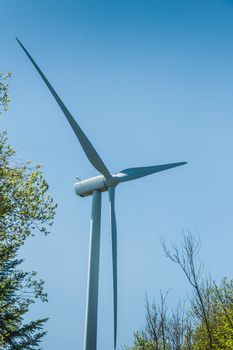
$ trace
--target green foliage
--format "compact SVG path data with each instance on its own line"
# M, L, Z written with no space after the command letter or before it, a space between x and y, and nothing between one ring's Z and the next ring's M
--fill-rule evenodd
M135 332L134 337L134 345L131 349L129 348L125 348L125 350L155 350L156 348L155 342L153 340L149 339L146 333L142 331L137 331L139 332Z
M8 73L4 75L0 72L0 114L2 110L5 110L5 112L8 108L8 102L10 101L8 95L8 85L6 81L8 77L9 78L11 74L8 71Z
M37 278L36 272L26 272L21 269L21 265L24 260L19 258L19 250L29 236L33 236L36 230L44 234L47 234L54 218L56 206L51 197L47 195L48 185L43 176L39 165L34 166L29 163L17 163L15 151L8 144L6 132L1 132L0 135L0 350L30 350L39 349L39 345L42 338L46 332L43 329L46 318L33 321L26 323L24 319L29 310L31 305L38 299L45 302L47 299L47 295L44 290L44 282ZM7 87L1 80L0 85L0 104L3 110L7 110L7 104L9 100L7 92Z
M26 237L30 236L33 230L36 228L43 233L48 233L47 226L52 224L55 206L51 197L47 196L48 185L43 176L38 165L33 168L30 163L24 164L17 164L14 160L15 153L7 143L6 133L0 133L0 218L0 231L15 241L17 241L22 244Z
M162 243L166 256L180 267L184 273L192 289L192 296L190 300L190 306L185 308L179 304L177 308L169 311L166 305L166 300L161 293L161 299L159 304L152 303L151 306L146 300L146 324L143 330L134 334L134 345L130 350L233 350L233 280L228 281L225 277L219 286L210 278L206 279L201 278L202 265L197 257L200 246L200 240L196 239L189 231L184 237L184 241L179 249L174 243L170 251L164 242Z
M208 337L205 326L202 322L198 324L195 330L194 339L194 350L201 350L205 349L207 350L211 349L218 350L224 349L225 350L233 350L233 281L229 281L225 278L219 287L215 285L209 289L204 291L208 295L209 305L210 303L208 314L210 327L213 341L212 348L209 347Z
M158 314L158 310L161 309L161 305L152 304L146 307L147 312L146 325L143 331L134 332L134 344L132 348L125 348L125 350L233 350L233 280L228 281L225 277L219 286L208 281L202 289L202 295L205 302L212 339L212 343L209 342L209 337L205 322L199 318L196 314L198 307L196 299L191 299L192 308L186 311L179 308L165 315ZM161 326L164 322L164 337L162 337Z

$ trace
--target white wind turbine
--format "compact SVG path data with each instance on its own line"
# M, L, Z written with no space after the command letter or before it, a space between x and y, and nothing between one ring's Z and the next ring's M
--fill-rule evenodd
M125 169L116 174L111 174L101 158L83 131L77 123L62 101L45 76L31 56L17 37L16 39L38 72L57 102L69 123L80 143L82 148L88 159L93 166L101 175L75 183L75 191L77 195L84 197L92 195L92 206L89 251L88 278L85 327L84 344L84 350L96 350L97 346L97 330L98 308L98 293L99 271L100 235L101 209L101 192L108 191L110 207L110 216L112 243L113 286L114 316L114 349L116 349L117 333L117 232L115 210L115 188L120 183L136 179L188 163L182 162L159 165L142 167L131 168Z

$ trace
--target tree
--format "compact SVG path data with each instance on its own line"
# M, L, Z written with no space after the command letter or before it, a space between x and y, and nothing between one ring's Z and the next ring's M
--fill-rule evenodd
M18 258L19 250L29 236L33 236L36 230L44 234L47 234L54 218L56 205L48 194L48 185L44 178L39 165L33 166L29 162L23 163L16 162L15 152L8 143L6 132L1 132L0 135L0 349L9 350L31 350L38 349L41 340L46 332L42 330L47 318L25 322L24 317L29 310L32 303L39 299L43 301L47 301L47 295L43 289L44 282L37 278L36 272L26 272L22 270L20 266L24 260ZM7 109L7 105L9 100L5 80L9 74L4 77L0 74L0 105L3 111Z
M205 278L202 277L203 264L199 260L198 255L200 247L200 241L199 237L194 237L189 231L184 235L183 244L179 247L173 243L170 250L163 240L162 245L167 257L181 268L185 275L192 289L192 296L189 301L190 305L187 309L180 304L173 310L169 311L166 305L166 297L161 296L160 304L146 302L146 327L141 331L134 334L134 347L130 350L233 350L233 280L228 281L225 277L218 287L211 277Z
M9 78L11 74L8 71L8 73L4 75L0 72L0 111L2 110L6 111L8 108L8 102L10 101L8 95L8 86L7 82L6 82L8 78Z
M173 251L169 250L164 242L162 243L166 256L172 261L176 263L180 266L192 288L193 294L191 301L191 311L190 315L193 331L193 341L192 350L228 350L233 349L233 281L229 281L225 277L219 286L214 282L210 276L207 278L202 278L202 264L197 257L200 246L200 239L195 237L189 231L184 236L183 245L179 248L173 244Z
M202 269L202 265L197 258L199 252L200 246L200 238L196 239L189 231L188 233L184 235L184 242L180 249L177 246L173 244L173 251L171 252L167 247L164 241L162 243L163 248L166 255L169 259L180 266L193 290L193 297L192 304L195 316L202 322L205 327L208 338L208 343L209 349L213 350L213 339L211 326L209 314L210 308L210 301L208 298L209 292L208 294L209 289L208 280L205 284L201 279Z
M209 322L211 326L211 330L213 341L212 345L214 350L218 350L222 349L227 350L233 350L233 281L229 281L224 277L219 287L213 282L210 288L206 289L207 296L210 301L209 314ZM195 329L194 340L194 350L209 349L208 338L205 325L201 321Z
M179 303L175 309L169 312L168 308L166 304L167 294L165 296L160 292L160 303L151 302L150 304L146 296L146 324L143 330L135 332L134 337L134 344L131 350L194 350L189 346L192 342L192 336L190 321L187 316L184 305ZM125 347L126 350L130 348Z

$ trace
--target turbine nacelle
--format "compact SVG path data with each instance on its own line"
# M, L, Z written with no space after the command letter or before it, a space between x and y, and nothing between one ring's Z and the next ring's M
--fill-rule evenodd
M76 194L82 197L84 197L92 195L94 191L106 192L110 186L114 186L114 187L122 181L119 180L121 180L119 176L117 175L112 175L106 179L103 175L99 175L88 179L76 182L74 186L75 186L75 190Z
M103 192L107 191L108 188L105 181L105 177L103 175L99 175L99 176L76 182L75 185L75 190L76 194L82 197L84 197L92 195L94 191L99 191Z

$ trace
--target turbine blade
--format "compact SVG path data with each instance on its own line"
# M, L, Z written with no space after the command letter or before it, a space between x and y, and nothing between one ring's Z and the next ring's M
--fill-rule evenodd
M108 189L109 198L110 206L110 220L111 226L112 246L112 254L113 274L113 290L114 310L114 349L116 349L117 333L117 228L116 224L115 207L115 187L111 185Z
M172 168L187 164L187 162L180 162L176 163L173 163L160 165L143 167L130 168L122 170L119 174L114 175L118 178L119 182L123 182L132 180L136 179L162 171Z
M89 252L88 275L87 297L86 312L85 328L84 343L84 350L93 350L97 348L97 333L98 311L98 296L99 274L99 266L100 244L100 236L101 214L101 192L95 190L92 197L92 211L91 222L90 235Z
M103 161L87 137L79 126L58 95L34 60L23 45L17 37L16 39L23 50L26 54L45 83L61 109L68 121L80 143L87 157L92 165L102 174L107 178L111 177L110 173Z

